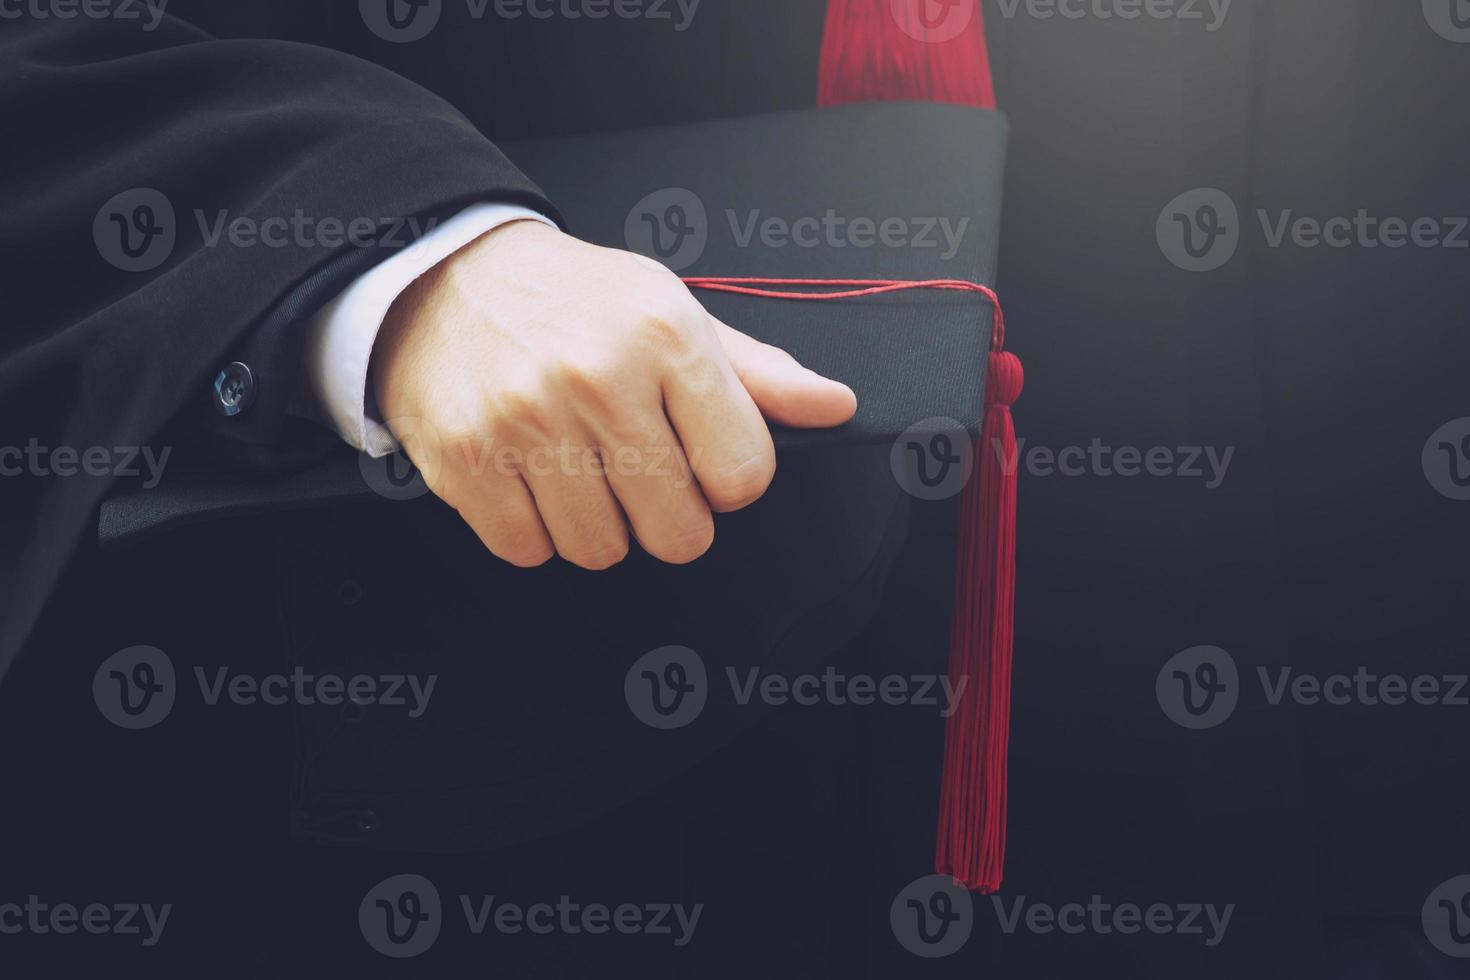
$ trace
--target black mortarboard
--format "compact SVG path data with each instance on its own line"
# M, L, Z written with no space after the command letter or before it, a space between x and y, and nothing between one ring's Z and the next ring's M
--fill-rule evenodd
M785 113L647 130L511 144L503 149L562 208L570 233L602 245L646 251L685 276L773 276L809 278L994 281L1006 132L1005 119L994 112L948 105L887 103ZM891 442L921 419L948 418L978 436L992 323L991 307L977 297L918 291L863 301L828 304L767 302L734 295L698 292L709 311L736 328L788 350L806 366L851 385L860 401L855 419L837 430L776 430L777 448ZM290 475L245 478L178 462L156 488L121 487L103 506L99 533L104 545L118 545L202 519L270 512L317 503L376 496L353 454L345 449L320 466ZM663 235L663 256L650 246L655 225Z
M810 280L967 280L993 285L996 265L1006 124L995 112L951 105L885 102L509 145L503 149L561 207L570 233L600 244L643 252L688 277L773 277ZM736 328L789 351L806 366L849 384L858 395L857 415L849 424L834 430L779 430L774 434L782 460L822 447L896 445L895 460L915 449L917 466L932 448L940 465L992 420L1009 432L1008 412L987 413L985 385L995 323L992 304L980 295L925 289L836 302L791 302L700 290L697 294L715 316ZM104 545L122 546L174 527L205 520L384 497L383 467L343 449L324 463L290 475L247 477L176 463L156 488L123 490L104 503L99 529ZM971 680L972 696L951 719L939 866L968 884L989 889L999 884L996 812L1003 835L1004 743L976 745L976 731L1004 722L1009 684L1009 637L1003 666L952 658L951 672L985 674ZM965 486L955 648L994 645L993 629L1009 630L1009 598L1000 596L1004 616L981 610L976 590L994 588L985 568L1008 560L1009 544L995 541L996 501L982 501L973 478ZM971 448L964 469L985 468L992 454ZM1020 383L1018 372L1006 381L1003 408ZM834 483L821 493L839 498L844 487ZM992 782L980 788L977 771Z

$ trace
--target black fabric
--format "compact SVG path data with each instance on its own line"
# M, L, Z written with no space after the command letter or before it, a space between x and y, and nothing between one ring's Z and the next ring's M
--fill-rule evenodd
M427 216L473 200L509 200L555 213L547 199L450 105L378 66L326 50L274 40L217 42L174 17L147 31L118 18L8 19L0 46L0 125L10 135L0 190L8 311L0 370L0 445L115 449L149 444L205 390L232 346L307 275L334 256L325 247L207 247L192 212L263 220L302 212L313 217L392 219ZM7 669L77 545L90 530L111 478L84 475L66 479L4 479L0 547L8 556L0 571L0 673ZM128 272L106 262L91 232L100 209L116 195L139 187L159 190L177 210L177 242L161 266ZM272 376L259 382L281 394L293 379ZM284 396L269 402L284 416Z
M626 229L645 215L662 222L666 208L686 203L674 188L694 194L705 217L690 208L692 261L680 261L682 274L819 278L967 279L994 284L1007 125L997 113L960 107L919 104L882 104L800 112L506 146L506 152L557 201L571 232L593 242L621 248L649 243ZM923 292L828 303L770 300L702 292L696 295L715 315L742 331L787 349L807 366L848 383L859 396L855 420L835 430L776 430L778 448L887 443L914 424L932 417L946 418L978 433L993 312L985 299L969 294ZM103 504L100 529L103 544L120 546L162 530L215 516L261 513L328 501L376 496L373 478L386 471L340 448L322 465L304 473L257 475L178 465L156 487L126 489ZM871 247L827 245L827 231L816 232L821 247L803 247L787 237L762 236L759 225L774 218L789 224L804 218L826 221L829 213L842 222L899 220L930 245L887 244L875 235L857 238ZM266 322L284 325L305 305L293 297ZM305 289L331 280L319 275ZM931 148L915 159L914 145ZM835 225L839 243L849 234Z
M769 712L758 697L742 702L730 677L746 680L752 671L797 676L846 659L879 607L884 585L906 533L909 499L891 478L886 447L814 450L787 461L761 502L721 520L712 550L691 566L676 568L638 553L608 573L590 574L560 563L527 574L485 557L482 544L452 511L435 503L343 506L282 517L277 582L283 619L282 654L312 676L411 673L439 676L432 711L418 719L389 708L300 711L291 819L297 835L333 844L424 852L481 851L534 841L585 825L593 818L646 795L762 721ZM631 709L624 682L640 656L672 644L695 651L706 673L708 698L694 722L674 732L653 728ZM943 643L926 645L931 674L942 670L946 649Z

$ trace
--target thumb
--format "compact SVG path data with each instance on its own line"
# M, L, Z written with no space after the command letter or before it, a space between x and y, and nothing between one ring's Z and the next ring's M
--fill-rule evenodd
M757 406L769 421L794 428L827 428L844 424L855 415L857 401L854 392L844 384L824 377L802 366L786 351L754 339L711 317L721 343L735 372Z

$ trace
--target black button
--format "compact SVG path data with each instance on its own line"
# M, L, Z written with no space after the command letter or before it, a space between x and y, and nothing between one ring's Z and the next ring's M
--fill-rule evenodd
M339 584L337 594L339 601L345 605L356 605L362 600L364 592L361 585L356 579L347 579Z
M257 392L257 384L254 374L246 364L237 361L229 364L217 376L214 383L214 403L217 411L228 417L236 416L247 410L254 402Z

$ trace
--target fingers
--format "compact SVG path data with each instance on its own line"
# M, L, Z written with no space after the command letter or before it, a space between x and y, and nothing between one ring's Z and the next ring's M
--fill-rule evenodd
M455 506L462 518L474 531L489 551L510 564L524 568L540 566L550 560L555 552L552 540L542 520L532 493L519 475L492 472L474 478L464 492L455 495Z
M795 428L824 428L844 424L854 416L857 405L856 396L845 384L824 377L802 366L788 352L756 340L716 320L715 331L737 376L765 417L773 422Z
M664 407L708 503L716 512L731 512L750 505L764 493L774 477L776 462L770 432L760 411L727 360L711 328L694 333L687 348L670 359L663 383Z
M711 512L678 441L662 412L631 432L599 431L604 457L607 479L640 545L653 557L671 564L688 564L703 555L712 544L715 530Z
M604 570L622 562L629 552L629 537L624 515L604 474L599 452L583 440L564 440L559 446L535 445L526 452L521 471L558 554L571 563L588 570Z

